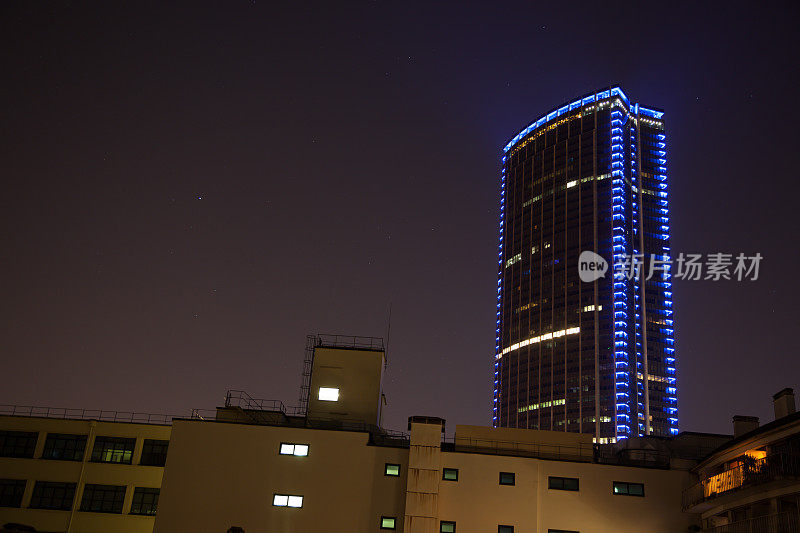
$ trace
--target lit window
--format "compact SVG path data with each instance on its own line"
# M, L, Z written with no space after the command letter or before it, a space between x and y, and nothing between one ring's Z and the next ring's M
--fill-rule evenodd
M273 506L286 507L301 508L303 504L303 496L291 495L275 494L273 500Z
M549 479L548 488L554 490L577 491L579 490L579 479L575 478L556 477L550 476Z
M381 517L381 524L380 529L387 530L396 530L396 518L392 517Z
M515 473L511 472L500 472L499 477L499 485L515 485Z
M301 444L281 443L280 448L280 455L292 455L300 457L308 456L309 445L305 444Z
M338 401L339 397L339 388L319 387L318 398L321 401Z
M640 483L636 483L620 482L615 481L613 484L613 495L622 495L637 496L644 497L644 485Z
M440 524L440 533L456 533L456 522L452 521L442 521Z
M450 468L443 468L443 475L442 479L450 481L458 481L458 473L459 473L458 469Z
M385 475L388 476L399 476L400 474L400 465L398 464L391 464L387 463L386 465L385 463Z

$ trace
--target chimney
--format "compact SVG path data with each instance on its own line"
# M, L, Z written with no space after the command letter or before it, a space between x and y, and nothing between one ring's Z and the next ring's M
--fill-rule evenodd
M758 428L759 426L759 417L736 415L733 417L734 435L734 439L742 435Z
M776 393L773 397L775 419L777 420L794 413L796 410L794 393L792 388L786 388Z

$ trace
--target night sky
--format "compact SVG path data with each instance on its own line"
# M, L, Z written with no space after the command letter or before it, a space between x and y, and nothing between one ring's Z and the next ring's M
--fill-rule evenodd
M502 146L531 120L576 96L618 83L633 101L666 109L673 252L763 254L758 282L676 282L674 292L681 430L731 432L730 416L741 413L772 421L771 395L786 386L800 389L798 208L799 55L797 4L651 3L649 12L633 5L557 2L491 5L381 3L219 2L165 6L160 3L4 2L0 8L1 132L2 305L0 309L0 403L113 409L185 415L192 409L219 406L228 387L296 405L306 334L323 332L385 337L391 304L387 427L404 430L407 416L425 414L447 418L449 434L457 423L490 424L500 160Z

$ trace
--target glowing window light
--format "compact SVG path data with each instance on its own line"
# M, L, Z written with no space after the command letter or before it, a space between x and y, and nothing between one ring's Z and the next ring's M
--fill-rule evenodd
M502 356L510 352L526 346L555 338L559 338L566 335L571 335L580 333L580 327L574 327L566 329L548 333L533 337L514 344L504 349L497 357L498 359Z
M301 508L303 504L303 496L279 494L275 494L273 498L273 506L284 507Z
M304 444L281 443L280 448L280 455L291 455L300 457L304 457L308 455L309 445Z
M329 401L334 402L338 401L339 397L339 388L324 387L320 387L318 393L318 399L321 401Z

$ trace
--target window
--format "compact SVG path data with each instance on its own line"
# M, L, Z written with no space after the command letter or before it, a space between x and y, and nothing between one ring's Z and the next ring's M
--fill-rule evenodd
M499 485L515 485L515 473L509 472L500 472L499 477Z
M440 524L440 533L456 533L456 522L452 521L442 521Z
M303 504L303 496L293 495L275 494L273 498L273 506L284 507L301 508Z
M552 529L548 529L548 533L580 533L577 531L570 530Z
M121 514L126 490L126 486L85 484L80 509L82 511Z
M47 459L74 461L82 461L83 459L87 436L83 435L68 434L48 433L46 437L42 458Z
M442 479L450 481L458 481L459 470L454 468L443 468L443 475Z
M624 495L644 497L644 485L640 483L633 483L613 481L613 495Z
M136 441L136 438L102 437L96 437L92 454L91 461L96 462L131 464Z
M381 517L381 522L380 529L387 530L396 530L396 518L392 517Z
M387 476L399 476L400 474L400 465L398 464L394 464L386 463L385 466L385 470L384 474Z
M549 479L549 489L557 490L574 491L579 491L579 479L575 478L554 477L550 476Z
M307 456L309 449L309 445L305 444L301 444L281 443L279 451L280 455L292 455L302 457Z
M514 531L514 526L506 525L498 525L498 533L513 533Z
M26 480L4 479L0 479L0 507L21 507L21 503L26 485Z
M32 458L38 438L38 432L0 431L0 457Z
M320 387L318 394L318 399L322 401L330 401L334 402L338 401L339 395L339 388Z
M154 516L156 513L160 491L160 488L152 488L136 487L134 491L130 512L130 514Z
M38 481L35 483L29 507L38 509L67 510L71 509L76 487L75 483L52 482Z
M159 466L163 467L165 465L169 442L168 440L145 439L143 443L142 454L139 464L149 466Z

